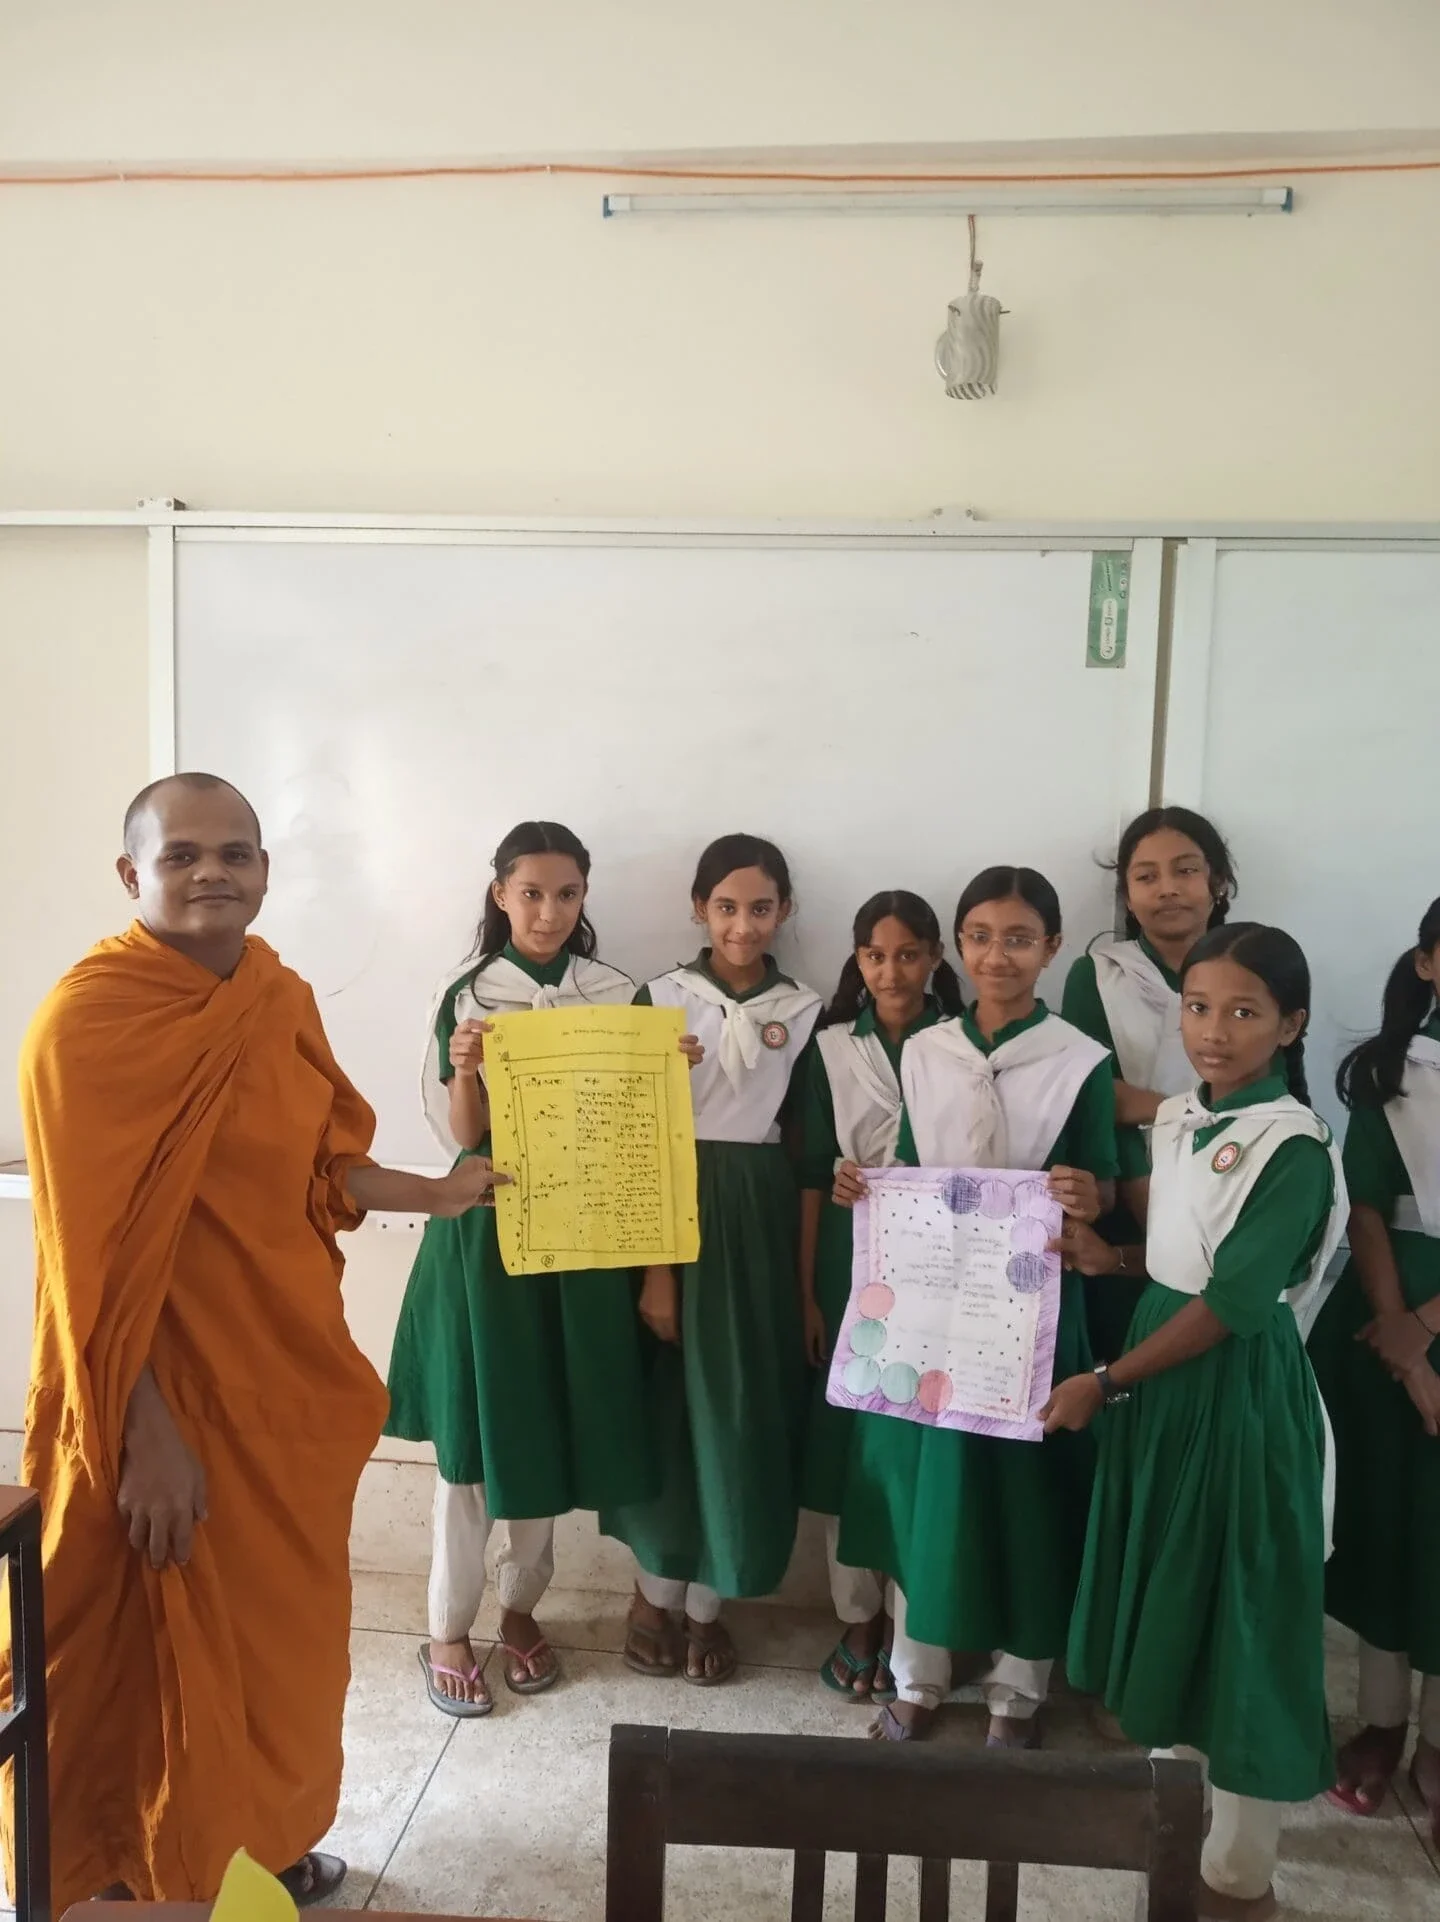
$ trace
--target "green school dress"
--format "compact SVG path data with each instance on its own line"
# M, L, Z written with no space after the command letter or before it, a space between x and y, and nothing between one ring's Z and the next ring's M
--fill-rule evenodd
M434 1443L440 1476L450 1484L484 1484L492 1518L541 1518L648 1495L659 1480L643 1414L641 1333L633 1272L624 1268L510 1277L502 1263L494 1209L479 1207L458 1218L429 1221L406 1288L390 1363L388 1436ZM542 986L559 986L571 958L567 953L541 967L507 946L504 957ZM445 1079L460 983L444 999L436 1026ZM488 1136L475 1152L490 1153Z
M1130 1399L1097 1416L1100 1460L1066 1667L1075 1686L1101 1696L1129 1738L1143 1747L1191 1746L1207 1756L1213 1785L1236 1794L1286 1803L1307 1800L1335 1779L1324 1691L1323 1413L1293 1312L1280 1293L1303 1280L1321 1244L1334 1198L1329 1152L1316 1140L1294 1137L1277 1148L1214 1256L1212 1279L1201 1297L1232 1332L1218 1346L1138 1385ZM1194 1134L1192 1153L1209 1153L1224 1139L1226 1115L1285 1094L1285 1080L1274 1075L1213 1106L1222 1119ZM1128 1345L1135 1347L1196 1297L1150 1282L1135 1313Z
M1429 1437L1404 1387L1390 1377L1373 1351L1354 1337L1373 1318L1353 1258L1342 1273L1310 1333L1309 1353L1334 1431L1337 1473L1334 1553L1326 1569L1327 1612L1376 1648L1405 1654L1415 1669L1440 1676L1440 1441ZM1412 1184L1383 1108L1359 1107L1350 1117L1342 1158L1351 1202L1372 1206L1388 1223L1398 1199L1413 1194ZM1440 1241L1424 1233L1391 1228L1391 1240L1406 1306L1417 1307L1440 1294ZM1423 1032L1440 1041L1440 1019L1433 1017ZM1430 1366L1440 1369L1439 1339L1429 1349Z
M1132 1316L1146 1284L1143 1277L1116 1276L1084 1277L1086 1314L1091 1346L1096 1358L1115 1359L1123 1352ZM1099 991L1093 955L1085 952L1072 964L1063 989L1061 1016L1111 1051L1112 1073L1117 1080L1122 1078L1109 1020ZM1145 1179L1151 1172L1145 1131L1136 1125L1116 1125L1116 1139L1120 1181ZM1116 1246L1143 1245L1144 1231L1122 1200L1096 1224L1097 1231ZM1142 935L1136 942L1170 987L1179 993L1180 980Z
M906 1599L908 1633L918 1641L956 1651L1000 1650L1036 1662L1063 1655L1083 1549L1096 1450L1090 1434L1059 1433L1036 1443L982 1436L865 1412L856 1416L839 1529L839 1558L850 1566L879 1568L893 1577ZM1086 1079L1044 1164L1077 1166L1106 1181L1116 1176L1113 1074L1102 1060ZM1064 1273L1053 1376L1058 1381L1092 1366L1080 1275ZM1030 1016L1001 1028L988 1042L967 1012L963 1032L985 1054L1049 1016L1042 1001ZM915 1165L914 1139L907 1116L901 1131L900 1160Z
M853 1211L831 1202L835 1165L841 1154L829 1075L818 1046L812 1045L802 1065L799 1111L801 1188L824 1193L818 1229L815 1265L815 1294L824 1319L827 1353L833 1352L850 1294L853 1264ZM851 1439L856 1417L853 1411L833 1406L826 1400L827 1363L814 1372L802 1456L800 1506L817 1512L837 1516L841 1511ZM876 1035L899 1081L902 1050L910 1036L934 1025L941 1017L940 1007L930 998L923 1009L895 1043L876 1020L873 1004L867 1004L852 1025L856 1036ZM913 1141L904 1157L897 1152L897 1163L915 1165Z
M726 1598L770 1595L784 1578L793 1546L798 1515L798 1459L807 1377L798 1272L798 1193L789 1154L781 1143L764 1141L788 1092L783 1077L767 1114L757 1116L756 1140L705 1139L705 1111L695 1076L700 1249L697 1261L677 1268L681 1330L679 1347L642 1332L646 1362L643 1400L662 1477L654 1499L605 1503L599 1518L601 1531L629 1545L643 1571L662 1578L706 1585ZM737 995L715 977L703 955L691 968L740 1006L762 999L778 986L793 987L771 961L759 986ZM687 1024L706 1041L706 1010L687 1006ZM642 1005L653 1001L648 985L635 996Z

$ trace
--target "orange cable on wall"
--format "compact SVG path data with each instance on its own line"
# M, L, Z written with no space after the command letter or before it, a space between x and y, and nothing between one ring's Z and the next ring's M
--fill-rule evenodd
M613 166L573 162L534 162L364 167L248 169L244 170L160 168L98 170L84 173L0 172L0 186L80 186L104 184L310 184L402 180L565 176L603 179L632 178L738 183L835 185L938 186L1192 183L1284 177L1349 176L1440 171L1440 157L1403 160L1340 161L1180 169L971 172L845 171L699 168L645 165Z

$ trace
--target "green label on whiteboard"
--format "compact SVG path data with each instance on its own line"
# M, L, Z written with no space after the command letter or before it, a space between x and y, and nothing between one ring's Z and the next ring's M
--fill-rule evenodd
M1087 667L1119 669L1125 666L1126 652L1130 555L1126 552L1097 552L1092 555L1086 662Z

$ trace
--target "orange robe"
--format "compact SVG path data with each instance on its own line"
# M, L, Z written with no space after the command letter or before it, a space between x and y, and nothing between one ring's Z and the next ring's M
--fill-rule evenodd
M21 1054L21 1088L38 1254L37 1311L22 1475L43 1497L55 1914L117 1881L143 1900L208 1899L240 1844L272 1871L294 1862L325 1835L338 1805L350 1611L348 1536L356 1484L386 1416L385 1390L347 1331L335 1232L361 1219L345 1192L346 1169L367 1160L374 1115L333 1061L310 988L254 938L228 981L165 946L138 925L97 947L62 979L35 1016ZM116 1502L127 1399L147 1358L182 1434L206 1470L208 1508L189 1565L157 1572L130 1545ZM11 1864L13 1801L4 1795L5 1853ZM0 1656L0 1700L8 1694L8 1652Z

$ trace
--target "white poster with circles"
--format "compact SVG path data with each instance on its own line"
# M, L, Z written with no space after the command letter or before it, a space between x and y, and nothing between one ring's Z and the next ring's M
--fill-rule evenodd
M854 1208L854 1260L851 1295L832 1355L826 1399L836 1406L992 1436L1037 1442L1043 1435L1036 1413L1050 1394L1060 1302L1061 1260L1047 1245L1061 1233L1062 1213L1043 1176L1032 1171L893 1168L866 1172L867 1196Z

